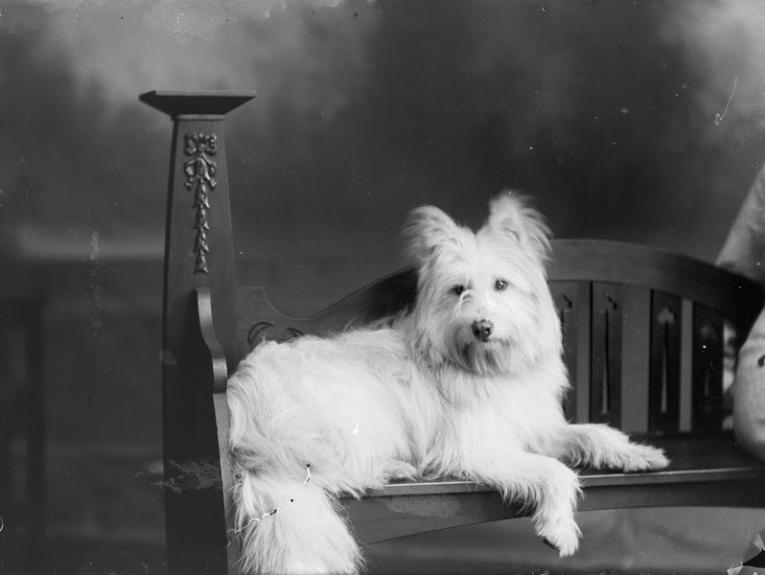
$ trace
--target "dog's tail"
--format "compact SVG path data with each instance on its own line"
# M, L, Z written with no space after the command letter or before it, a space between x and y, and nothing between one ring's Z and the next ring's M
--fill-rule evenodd
M305 479L277 476L279 474L255 473L240 468L236 482L235 497L237 503L236 530L242 540L241 565L244 573L273 574L296 574L331 573L354 574L359 572L363 562L360 550L344 521L337 511L333 497L316 484L310 482L310 472Z

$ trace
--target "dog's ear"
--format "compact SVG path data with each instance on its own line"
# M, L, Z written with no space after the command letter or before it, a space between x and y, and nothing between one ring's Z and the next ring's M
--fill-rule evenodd
M409 257L415 264L420 265L432 257L435 252L448 246L456 243L460 228L448 215L438 208L433 206L424 206L413 209L404 230L404 235L406 239L406 250Z
M541 259L548 259L550 252L550 230L541 214L536 210L530 207L526 199L512 192L507 191L490 201L490 215L486 225L492 232L505 236L518 243L524 249L530 250Z

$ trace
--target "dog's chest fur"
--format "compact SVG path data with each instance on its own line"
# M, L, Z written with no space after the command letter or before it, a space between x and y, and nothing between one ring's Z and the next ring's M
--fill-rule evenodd
M462 462L491 457L493 453L511 448L534 452L544 452L549 440L565 422L563 417L559 399L566 383L565 376L557 376L554 370L540 369L521 378L498 377L494 378L480 377L458 374L454 376L458 381L449 382L448 387L452 390L451 399L442 401L442 414L434 432L435 441L428 457L441 460ZM460 393L454 393L454 389L460 389Z

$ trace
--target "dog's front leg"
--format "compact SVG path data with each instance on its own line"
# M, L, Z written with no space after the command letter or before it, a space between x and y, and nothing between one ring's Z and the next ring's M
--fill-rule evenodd
M616 469L629 472L654 470L666 467L670 462L662 450L648 445L633 443L623 432L603 424L570 424L561 427L559 432L555 436L551 448L550 455L563 460L573 465L580 465L598 468Z
M578 476L575 472L554 458L519 451L508 454L499 461L495 459L476 465L467 472L471 479L490 485L498 490L505 500L518 500L533 506L534 510L532 517L536 532L556 548L562 557L573 554L577 549L581 533L574 519L574 513L578 496L580 492Z

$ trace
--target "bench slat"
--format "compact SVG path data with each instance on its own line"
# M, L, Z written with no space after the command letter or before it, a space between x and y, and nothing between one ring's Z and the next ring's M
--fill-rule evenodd
M699 430L719 429L723 419L723 352L724 340L723 319L721 315L707 306L696 303L694 307L693 338L693 348L692 364L693 368L692 385L692 427Z
M682 308L681 298L662 292L653 290L651 301L651 331L649 381L649 431L656 433L670 433L679 431L679 423L680 377Z

